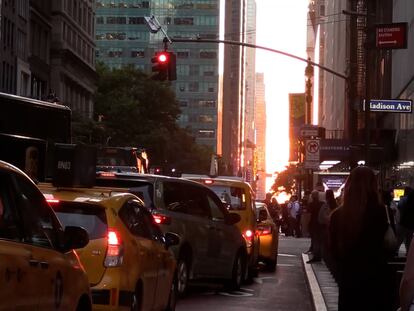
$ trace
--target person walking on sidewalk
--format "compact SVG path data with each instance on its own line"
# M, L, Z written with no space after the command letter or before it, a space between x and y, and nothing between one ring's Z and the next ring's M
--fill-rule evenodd
M343 204L332 212L329 225L329 231L330 247L336 267L339 293L338 302L338 311L360 311L372 310L393 311L393 290L392 273L387 263L389 252L384 246L384 236L388 227L387 216L385 205L380 202L377 179L373 170L367 167L361 166L352 170L345 184L343 200Z
M319 191L313 190L311 194L311 200L309 204L310 216L309 231L310 231L312 251L312 258L306 262L309 263L317 262L321 261L322 253L321 254L322 249L321 240L321 226L318 220L319 213L323 202L319 200Z

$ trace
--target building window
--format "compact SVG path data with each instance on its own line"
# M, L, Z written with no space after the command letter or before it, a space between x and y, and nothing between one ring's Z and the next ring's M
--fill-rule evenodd
M136 58L144 58L145 56L145 54L143 50L131 50L131 57Z
M144 17L129 17L129 24L139 24L143 25L145 24L145 20Z
M189 82L189 92L198 92L199 90L199 83L197 82Z
M182 107L188 107L188 100L180 100L179 102L179 106Z
M217 51L200 51L200 58L205 59L216 59L217 57Z
M210 101L200 100L199 103L199 107L208 108L215 108L216 106L216 101Z
M189 58L190 53L188 52L190 51L178 51L177 54L177 58L179 58L184 59Z
M197 136L200 138L215 138L215 130L205 129L200 129L199 131L198 129Z
M96 19L96 23L99 24L104 24L104 17L102 16L98 16Z
M213 123L214 121L214 116L212 115L199 115L198 117L198 121L201 123Z
M194 18L188 17L186 18L174 18L174 24L177 25L194 25Z

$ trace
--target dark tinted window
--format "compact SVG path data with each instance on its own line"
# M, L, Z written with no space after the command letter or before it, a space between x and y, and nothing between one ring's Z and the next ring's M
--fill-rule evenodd
M21 236L21 232L19 229L18 217L17 216L15 206L12 200L12 185L10 177L6 174L0 173L0 239L20 240Z
M105 209L98 206L93 205L89 203L71 202L62 202L51 204L63 226L78 226L84 228L88 232L90 240L103 238L107 236L108 229L106 217L105 213Z
M223 185L214 185L214 184L209 186L217 195L221 200L224 204L229 204L230 210L246 210L246 197L245 190L240 187L235 187Z
M98 149L97 161L97 165L110 166L136 166L137 162L132 150L121 149L113 148Z
M15 175L17 188L16 201L20 211L24 226L25 232L25 241L37 246L48 247L53 247L53 245L58 245L58 239L56 230L58 225L54 214L47 203L44 197L40 192L35 185L25 178L19 175Z
M144 181L128 179L106 178L97 178L96 183L97 186L123 188L127 189L125 191L129 192L137 196L144 201L146 207L151 208L154 206L153 201L153 192L154 187L151 183Z
M139 203L129 202L123 206L120 211L119 216L127 228L133 235L149 239L151 238L151 234L150 230L144 220L142 213L143 208Z
M163 192L164 206L169 210L188 214L207 218L210 217L209 207L206 195L201 187L184 183L174 182L164 182Z

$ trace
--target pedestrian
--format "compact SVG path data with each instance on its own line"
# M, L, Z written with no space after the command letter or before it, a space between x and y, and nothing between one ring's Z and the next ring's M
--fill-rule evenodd
M336 274L333 272L334 266L332 263L332 256L330 253L328 242L328 226L330 218L331 213L337 208L337 202L335 198L334 193L331 189L326 189L325 196L326 202L323 202L318 216L318 220L320 227L320 231L321 251L322 257L326 265L333 274Z
M410 245L407 257L403 274L400 285L400 289L399 294L401 311L405 311L414 310L414 246ZM412 245L414 241L411 241Z
M310 217L309 204L311 191L309 190L305 190L304 195L301 201L301 226L302 236L306 237L310 237L309 228ZM312 250L312 245L311 245L306 253L310 253Z
M320 210L323 203L319 198L319 191L313 190L311 193L311 200L309 204L310 216L310 220L309 227L311 239L312 251L312 257L309 261L308 259L307 263L320 262L322 257L321 232L321 226L318 219Z
M338 305L338 311L360 311L372 310L393 311L393 285L392 272L387 263L389 252L384 246L384 236L388 227L386 208L380 201L377 179L373 170L364 166L359 166L352 170L345 184L343 198L343 204L331 213L329 227L329 244L332 251L332 257L335 264L336 278L339 290Z
M294 237L299 237L301 236L300 229L300 222L299 224L298 219L300 216L300 205L298 200L298 196L294 194L295 195L292 195L288 204L289 230Z
M275 197L272 197L270 204L268 206L269 213L273 220L276 225L279 225L280 221L279 222L280 207Z
M407 186L404 189L404 195L401 197L397 207L399 215L399 221L397 224L397 234L400 244L404 243L407 253L411 243L412 237L414 233L414 193L413 188Z

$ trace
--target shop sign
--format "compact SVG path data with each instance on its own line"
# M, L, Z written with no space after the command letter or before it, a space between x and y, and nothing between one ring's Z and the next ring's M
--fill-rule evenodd
M382 49L407 49L407 23L393 23L391 24L382 24L376 25L376 47Z

